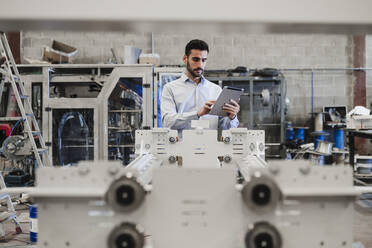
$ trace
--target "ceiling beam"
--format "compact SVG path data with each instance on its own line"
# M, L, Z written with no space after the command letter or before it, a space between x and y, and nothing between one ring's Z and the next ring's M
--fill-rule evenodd
M280 33L286 32L301 33L311 32L316 33L372 33L372 16L369 12L372 8L372 1L368 0L315 0L309 1L287 0L264 0L260 1L246 0L232 0L228 1L212 0L190 0L186 1L162 0L138 0L134 1L124 0L92 0L88 1L78 0L50 0L46 2L42 0L25 1L21 0L3 0L0 10L0 30L72 30L108 30L127 31L136 30L160 32L177 32L214 31L219 30L225 32Z

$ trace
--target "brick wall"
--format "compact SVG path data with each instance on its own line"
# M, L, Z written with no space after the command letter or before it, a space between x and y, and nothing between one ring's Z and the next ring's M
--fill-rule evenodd
M240 65L249 68L261 68L265 67L284 68L317 68L322 67L343 68L352 67L352 38L347 35L325 35L321 34L313 35L295 34L255 35L247 34L225 35L221 33L211 34L196 33L192 35L154 34L154 40L155 52L160 54L162 65L181 65L185 45L190 39L197 38L205 40L210 46L207 69L229 69ZM26 32L22 32L23 56L35 59L41 59L43 46L51 44L53 38L78 48L79 52L74 59L74 63L106 63L113 57L109 48L114 47L121 57L124 52L124 45L131 45L140 48L146 53L151 53L151 34L145 33L130 34L117 32L107 32L103 33L91 32ZM341 71L315 71L313 79L314 83L314 111L320 111L323 105L346 105L350 109L352 105L352 76L349 72ZM287 80L287 95L291 102L289 110L289 119L302 126L308 117L311 110L311 90L312 74L308 71L287 71L284 73ZM372 96L372 75L369 76L367 88L368 94ZM369 43L372 43L372 39L368 38ZM370 64L372 67L372 55Z
M372 70L368 70L366 74L366 107L372 110ZM366 35L366 67L368 68L372 68L372 35ZM372 154L372 140L368 140L370 141L366 141L366 146L365 144L366 150L366 154Z
M367 102L366 104L367 108L368 108L372 109L372 71L370 70L368 70L366 76L366 96ZM366 38L366 67L368 68L372 68L372 35L367 35Z

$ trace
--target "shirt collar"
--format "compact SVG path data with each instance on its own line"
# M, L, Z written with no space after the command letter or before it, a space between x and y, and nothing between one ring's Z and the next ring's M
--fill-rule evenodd
M185 82L196 83L193 81L189 78L188 77L186 74L187 73L183 73L181 77L182 81ZM204 85L205 81L205 79L203 75L201 77L201 84Z

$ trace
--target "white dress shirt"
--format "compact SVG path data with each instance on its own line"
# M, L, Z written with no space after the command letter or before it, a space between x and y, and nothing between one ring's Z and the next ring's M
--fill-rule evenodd
M164 86L161 98L161 110L163 127L166 127L178 130L180 134L183 129L191 129L191 120L198 120L197 111L208 101L217 99L222 90L219 86L209 81L202 76L201 81L198 85L186 76L184 72L180 78L169 83ZM229 117L220 117L213 115L205 115L199 118L202 119L206 119L210 121L210 129L217 129L219 125L223 129L236 128L240 124L236 116L232 121Z

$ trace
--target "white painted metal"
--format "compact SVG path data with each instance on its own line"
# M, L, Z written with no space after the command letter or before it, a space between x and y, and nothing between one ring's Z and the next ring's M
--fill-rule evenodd
M218 157L230 158L230 161L222 163L222 166L235 163L249 155L254 155L264 159L265 157L265 141L264 132L260 130L248 130L245 128L236 128L228 130L223 130L222 135L223 141L217 142L217 130L205 130L201 129L187 130L183 130L183 139L179 141L177 130L172 130L164 128L155 128L152 130L140 130L136 131L136 156L145 153L150 153L163 161L163 165L168 166L172 166L177 163L171 158L178 158L178 165L181 165L180 159L182 156L182 166L185 167L209 168L214 167L220 167Z
M132 169L138 172L138 178L142 184L146 185L151 183L153 170L160 167L162 164L162 160L158 159L153 155L149 153L146 154L142 154L139 156L127 166L128 169Z
M240 160L236 161L237 167L245 180L248 180L251 175L250 174L251 169L254 168L264 168L268 166L265 160L261 159L259 156L251 155L247 155L246 157Z
M20 65L21 68L30 67L35 68L39 68L43 71L41 75L25 74L20 75L25 82L25 88L29 95L31 95L32 89L32 83L42 83L42 105L43 109L42 114L42 130L46 141L52 142L55 137L53 137L53 128L52 111L45 111L46 108L55 109L76 109L78 108L93 109L94 135L94 160L100 159L100 154L99 141L98 135L100 126L101 126L98 112L100 103L94 98L54 98L50 97L50 83L61 82L67 83L73 80L77 85L80 82L88 82L92 80L93 76L92 75L90 80L86 80L88 76L83 76L77 77L73 75L53 77L51 79L49 72L55 68L61 69L74 68L90 68L100 70L100 68L112 68L112 65L88 65L76 64L48 65L42 64L44 65ZM96 78L95 79L100 81L108 77L102 74L102 77ZM53 158L53 151L52 146L49 146L49 152Z
M311 167L307 162L301 161L292 162L282 161L262 169L251 168L251 175L266 175L274 181L283 194L275 209L264 214L247 207L235 183L235 169L231 167L221 168L169 168L165 167L154 170L152 181L151 193L147 195L143 204L133 212L125 213L115 211L103 201L103 194L112 182L129 171L136 172L108 162L85 163L78 167L62 168L43 168L38 173L38 185L33 194L39 205L39 244L43 247L66 247L67 242L71 247L107 247L107 240L114 227L124 222L131 222L144 228L147 242L151 242L148 247L175 248L198 247L209 248L244 247L244 237L253 224L259 222L267 222L276 227L282 239L282 247L290 248L339 247L351 247L352 241L353 206L354 196L358 193L353 187L351 170L343 167ZM321 187L325 194L319 195L317 190L312 194L308 193ZM295 188L298 194L294 195L289 192ZM340 189L335 196L335 189Z
M101 159L106 160L108 159L108 151L107 147L108 143L108 100L119 79L122 78L141 78L143 85L148 85L148 88L143 87L143 97L142 114L143 119L142 123L142 127L153 127L153 105L152 96L153 88L152 69L152 65L137 65L139 66L119 67L115 68L107 80L107 82L102 89L98 97L100 117L99 118L101 123L99 137L101 137L100 142L100 147L102 147L101 154Z
M27 91L31 96L31 83L42 82L42 104L43 102L42 130L46 140L51 142L54 138L52 129L53 125L52 115L52 111L44 111L45 108L56 109L93 109L94 115L94 160L98 160L107 159L108 155L108 129L107 131L108 99L112 91L120 78L137 77L142 79L143 83L150 86L149 88L143 88L143 126L153 127L153 110L152 91L153 87L152 70L152 65L114 65L70 64L66 65L23 65L20 67L28 67L41 68L43 74L39 75L27 74L22 74L22 79L26 80L26 87ZM50 97L50 83L68 83L73 81L78 85L79 83L94 82L98 81L104 83L102 89L97 98L54 98ZM54 76L50 78L49 71L55 69L69 69L90 68L98 71L102 68L112 68L113 70L110 75L105 75L101 74L94 76L89 80L89 76L83 75L79 76L73 75ZM49 151L53 158L52 146L49 146Z
M286 0L282 1L268 0L264 1L242 0L232 0L227 3L220 0L216 1L202 1L192 0L175 4L172 0L152 1L141 0L135 1L108 0L105 4L97 0L92 0L88 6L84 1L67 0L62 2L57 0L50 1L47 5L43 0L35 0L31 2L26 2L22 0L4 0L0 12L0 29L7 30L48 29L73 29L77 30L88 29L131 31L138 30L160 32L190 32L196 29L204 31L224 30L226 32L232 31L247 30L254 32L305 32L311 29L316 32L332 31L337 32L343 31L351 32L372 31L372 18L368 10L372 8L372 3L368 0L360 0L356 2L345 0L320 0L306 1ZM201 11L187 11L193 7L197 7ZM228 7L232 11L227 11Z

